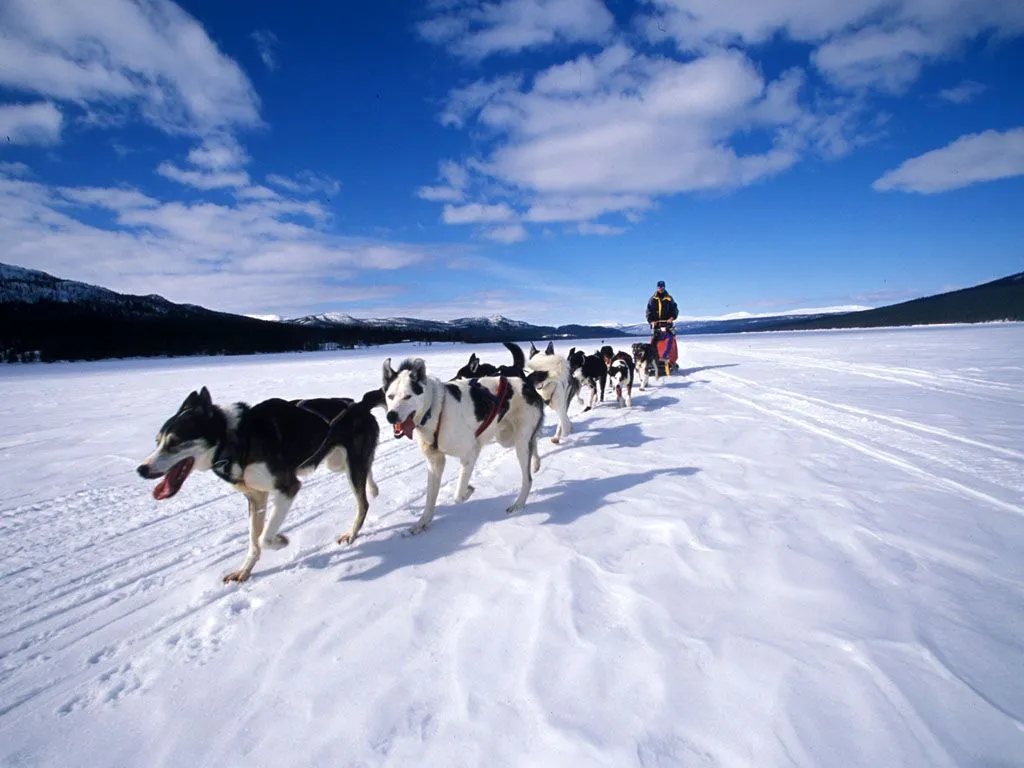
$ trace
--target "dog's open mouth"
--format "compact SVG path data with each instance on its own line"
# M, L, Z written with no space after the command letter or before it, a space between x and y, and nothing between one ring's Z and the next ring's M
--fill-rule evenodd
M159 500L165 500L175 495L180 489L193 467L195 461L191 456L174 465L163 477L153 490L153 498Z
M414 414L411 414L405 421L393 424L394 435L397 440L403 437L411 439L415 428Z

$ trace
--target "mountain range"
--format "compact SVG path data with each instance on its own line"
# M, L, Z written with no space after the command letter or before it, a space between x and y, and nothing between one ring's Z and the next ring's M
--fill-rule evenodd
M40 271L0 263L0 361L96 359L114 357L232 354L310 350L412 341L481 343L502 341L600 339L645 336L650 332L646 324L609 326L593 325L540 326L499 316L458 318L447 322L409 318L358 319L343 313L318 313L290 319L250 317L214 311L196 305L175 303L157 295L133 296L86 283L62 279ZM873 309L804 311L774 316L736 316L714 319L681 319L675 326L682 335L779 330L800 330L1024 320L1024 272L976 286Z
M199 306L175 303L157 295L135 296L85 283L62 279L40 271L0 263L0 361L69 360L176 355L237 354L325 349L406 341L478 343L529 339L542 340L625 336L622 331L586 325L538 326L500 316L456 319L448 322L402 318L360 320L336 312L282 320L270 320L213 311Z

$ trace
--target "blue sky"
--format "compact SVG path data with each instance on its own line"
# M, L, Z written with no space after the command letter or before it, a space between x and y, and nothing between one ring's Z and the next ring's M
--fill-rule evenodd
M638 322L656 280L665 278L686 317L882 303L992 279L1024 268L1024 4L999 0L650 0L469 0L283 3L265 0L245 4L112 0L8 0L0 15L0 260L135 293L152 293L229 311L290 316L319 311L440 318L499 313L536 322Z

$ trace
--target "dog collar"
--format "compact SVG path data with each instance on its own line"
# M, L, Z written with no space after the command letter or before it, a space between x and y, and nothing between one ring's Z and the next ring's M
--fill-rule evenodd
M432 406L425 413L422 419L420 420L419 425L420 427L424 427L429 420L432 414Z

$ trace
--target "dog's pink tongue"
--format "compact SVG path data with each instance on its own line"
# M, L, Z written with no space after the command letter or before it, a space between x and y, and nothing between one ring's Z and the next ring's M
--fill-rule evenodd
M152 494L154 499L159 500L163 500L172 495L172 489L170 479L166 474L154 488Z
M407 437L412 440L415 424L412 414L406 420L400 423L396 423L393 428L395 438Z
M153 490L153 497L157 500L164 500L173 496L179 491L182 485L189 474L194 464L194 459L190 458L186 458L173 466L164 476Z

